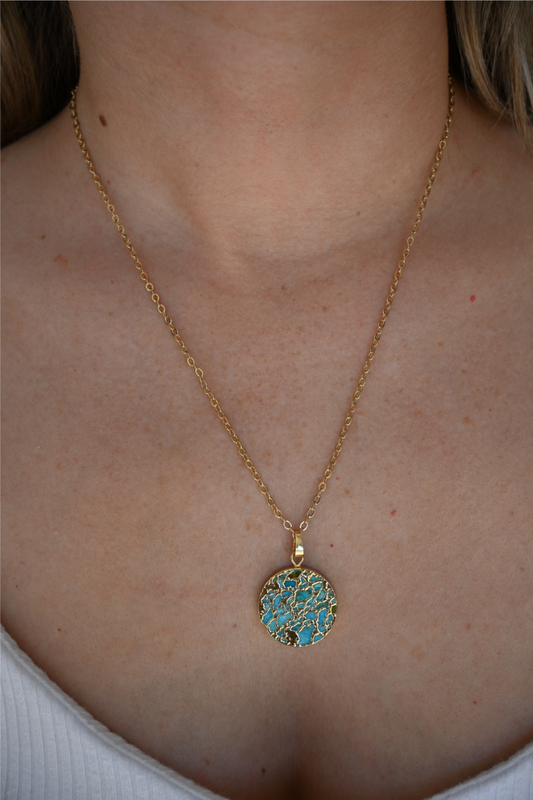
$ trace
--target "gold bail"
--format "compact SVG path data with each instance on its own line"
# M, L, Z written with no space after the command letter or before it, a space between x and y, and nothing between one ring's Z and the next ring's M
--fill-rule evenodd
M299 567L303 563L304 557L304 550L302 538L302 533L300 529L296 529L292 531L293 539L293 546L291 558L291 562L295 567Z

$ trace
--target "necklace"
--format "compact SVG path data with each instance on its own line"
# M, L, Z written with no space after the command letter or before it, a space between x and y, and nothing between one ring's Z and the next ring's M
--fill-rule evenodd
M449 101L446 122L430 174L401 258L397 266L376 330L333 452L305 517L295 528L278 507L218 401L206 382L203 371L196 363L163 304L140 260L93 165L79 122L76 103L77 88L73 91L70 106L76 136L89 171L105 205L134 262L143 283L158 311L186 359L187 365L193 369L202 388L275 516L292 536L291 566L277 572L268 579L260 592L258 608L261 622L272 637L285 645L302 647L317 643L329 633L337 617L337 600L333 588L327 579L319 573L302 565L304 559L303 536L316 512L338 459L356 409L404 268L412 246L449 137L454 105L453 79L448 75Z

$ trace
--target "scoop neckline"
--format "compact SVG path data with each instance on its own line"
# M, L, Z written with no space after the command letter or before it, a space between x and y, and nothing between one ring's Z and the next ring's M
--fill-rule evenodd
M34 680L81 724L86 730L99 739L109 748L131 760L165 780L173 786L187 792L197 800L229 800L222 795L216 794L163 764L134 745L128 742L119 735L113 732L70 696L45 673L18 644L3 626L0 626L2 647L6 648L14 660L25 672L29 673Z
M44 689L53 695L55 699L77 718L80 723L113 749L149 769L179 788L187 791L200 800L229 800L222 795L216 794L158 761L124 739L118 734L114 733L73 699L41 669L2 626L0 626L2 644L7 648L14 659L42 685ZM465 792L495 778L502 773L513 769L523 760L533 755L533 741L505 760L467 780L427 798L427 800L451 800L455 797L460 797L460 793Z

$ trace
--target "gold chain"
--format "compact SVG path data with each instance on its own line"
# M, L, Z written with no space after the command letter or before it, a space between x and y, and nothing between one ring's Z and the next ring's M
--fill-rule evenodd
M173 322L154 287L137 254L94 167L85 141L82 134L76 107L77 87L72 93L70 107L76 135L90 174L137 268L139 275L163 319L186 359L187 365L193 369L203 390L209 399L217 415L220 419L276 518L283 522L284 529L292 531L293 527L290 521L284 517L228 419L219 402L209 387L205 379L203 370L198 366ZM398 264L369 350L334 450L303 521L299 524L299 531L304 532L315 513L340 454L364 386L388 315L404 268L412 246L449 137L454 105L453 79L449 75L449 101L446 122L430 174L401 258Z

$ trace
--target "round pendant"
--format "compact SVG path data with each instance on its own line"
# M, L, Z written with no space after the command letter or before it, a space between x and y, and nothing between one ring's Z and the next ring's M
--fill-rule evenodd
M331 584L320 574L308 568L291 566L274 574L264 585L259 598L259 613L261 621L273 638L286 645L300 647L315 644L326 636L335 622L337 610L337 600Z

